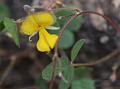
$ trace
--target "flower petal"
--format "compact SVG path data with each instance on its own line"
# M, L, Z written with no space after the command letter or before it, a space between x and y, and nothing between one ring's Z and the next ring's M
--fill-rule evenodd
M41 29L40 31L43 35L44 34L45 37L47 42L48 43L50 48L53 49L57 40L58 36L55 34L49 34L45 29Z
M21 32L27 35L31 35L38 30L38 25L35 20L33 16L31 15L29 16L27 16L23 22L21 26L20 32Z
M53 49L56 43L58 36L54 34L50 34L43 28L41 29L40 29L39 33L40 37L37 43L37 48L38 50L43 52L46 51L50 51L50 49Z
M33 14L34 17L36 21L40 26L44 27L52 25L55 21L55 18L54 17L51 13L47 12L41 12Z
M40 37L37 43L37 49L42 52L49 52L50 50L48 43L46 43L46 40L43 34L40 34Z

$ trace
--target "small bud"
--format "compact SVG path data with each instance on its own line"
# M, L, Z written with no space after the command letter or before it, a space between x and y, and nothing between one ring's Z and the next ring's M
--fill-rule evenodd
M28 5L24 5L24 10L29 14L33 13L34 11L35 13L35 8L32 7Z
M31 8L32 7L28 5L24 5L24 9L25 11L29 11Z

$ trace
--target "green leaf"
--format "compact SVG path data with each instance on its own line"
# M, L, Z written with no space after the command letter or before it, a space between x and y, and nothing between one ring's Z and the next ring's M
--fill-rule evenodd
M63 75L63 78L62 77L60 83L59 83L59 89L68 89L70 87L70 85L74 77L74 68L71 66L71 64L69 63L69 60L66 57L62 57L60 59L61 60L61 65L62 65L62 75ZM64 78L64 79L63 79Z
M62 79L59 84L59 88L57 89L67 89L71 86L70 85L69 83L65 83Z
M72 49L71 54L71 60L74 61L78 54L80 50L85 42L85 40L84 39L80 39L80 40L76 42Z
M60 58L62 67L60 68L62 68L62 72L63 76L65 79L66 80L70 83L72 81L74 77L74 67L70 65L72 64L69 63L69 61L66 57L62 57Z
M36 85L37 85L39 89L48 89L48 85L46 81L42 78L41 74L40 74L36 81Z
M70 66L69 62L69 59L66 57L61 57L59 61L61 62L61 66L62 70L65 70L67 66L68 67L69 64Z
M69 88L72 81L74 77L74 69L69 62L69 60L65 57L61 57L59 60L60 63L56 64L55 69L55 76L59 75L59 72L62 72L63 76L66 81L65 82L62 78L60 81L59 85L59 89L68 89ZM43 79L48 80L50 80L51 74L51 64L50 64L43 70L42 75ZM66 82L67 80L67 84Z
M62 38L61 38L59 47L62 49L64 49L68 48L72 46L74 42L74 38L75 40L73 33L70 31L66 29L63 33Z
M0 23L0 33L4 28L4 24L2 20Z
M71 89L95 89L95 85L93 80L89 78L82 78L79 80L75 80L72 82L72 86Z
M63 79L61 80L59 85L59 89L67 89L70 87L72 80L73 82L74 76L74 71L73 67L68 67L70 68L65 68L67 69L63 71L63 73L64 81ZM65 88L63 88L63 87L64 87Z
M92 71L92 68L88 67L79 67L75 68L75 72L74 70L76 78L79 78L88 77Z
M57 62L56 66L55 64L55 75L56 77L59 73L61 71L65 70L67 65L68 65L68 59L64 58L66 57L61 57L59 61L60 63ZM42 71L42 75L43 79L47 80L48 82L50 80L51 74L51 62L50 64L46 66L44 70Z
M45 69L42 71L42 75L43 79L47 80L48 82L51 78L51 65L53 64L48 64L50 65L47 65ZM55 69L54 76L57 76L59 72L59 67L56 63Z
M61 9L63 10L59 10L55 13L59 23L61 27L68 21L69 18L70 20L70 15L72 15L76 13L75 11L71 10ZM83 17L81 16L79 16L73 20L72 21L69 25L69 27L68 25L66 29L69 29L70 31L77 32L79 29L83 21ZM75 6L67 6L64 8L74 9L77 7ZM60 19L59 20L60 17L64 17Z
M68 65L63 71L63 75L65 79L69 82L71 82L73 80L74 76L74 68L70 65Z
M13 22L15 21L9 18L5 17L4 20L5 31L9 33L12 37L17 46L21 46L19 45L19 41L18 30L16 24L17 23Z

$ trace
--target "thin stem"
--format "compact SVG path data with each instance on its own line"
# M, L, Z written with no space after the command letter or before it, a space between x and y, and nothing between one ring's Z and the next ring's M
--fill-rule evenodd
M116 23L112 21L114 20L112 20L108 17L99 13L91 11L84 11L79 14L80 15L87 15L94 14L102 17L107 21L108 21L111 26L117 31L120 32L120 28L115 24Z
M56 43L55 50L54 49L55 53L56 54L58 55L58 51L59 43L61 39L63 33L66 27L70 24L72 20L76 18L78 15L79 14L75 14L72 16L71 17L67 22L62 28L59 33L59 36L57 37L59 37Z
M87 15L94 14L102 17L107 21L108 21L113 28L118 32L120 32L120 28L108 17L99 13L91 11L87 11L79 12L80 11L76 9L74 10L78 12L78 13L75 14L71 16L71 17L61 29L59 33L59 37L56 43L55 50L54 50L56 55L57 53L58 55L58 51L59 43L61 39L63 33L66 28L72 21L73 20L79 16L82 15Z
M4 82L6 78L10 72L13 68L16 62L16 59L15 58L11 59L11 62L10 63L3 74L0 81L0 85L1 87Z
M107 61L118 54L119 53L119 49L114 50L113 52L102 58L97 60L98 61L94 61L89 63L83 63L73 64L71 65L75 67L82 66L93 66L103 63Z
M53 58L52 59L51 72L51 77L49 89L52 89L54 80L54 75L56 63L58 56L59 55L54 54Z

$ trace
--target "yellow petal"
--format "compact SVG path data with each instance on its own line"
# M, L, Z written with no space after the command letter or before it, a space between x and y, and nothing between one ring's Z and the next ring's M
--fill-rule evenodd
M53 49L57 40L58 36L55 34L50 34L44 29L42 29L41 28L40 33L44 34L45 37L47 42L48 43L50 48Z
M43 34L40 34L40 37L37 43L37 49L42 52L49 52L50 50L49 46L46 42L46 40Z
M29 16L27 16L23 22L21 26L20 32L21 32L27 35L31 35L38 30L39 26L38 28L38 25L34 19L35 18L31 15Z
M40 29L39 33L40 37L37 43L37 48L38 50L43 52L48 51L50 51L50 49L53 49L56 43L58 36L54 34L50 34L43 28L41 29Z
M40 26L44 27L52 25L55 21L55 18L54 17L51 13L47 12L41 12L33 14L34 17L36 21Z

